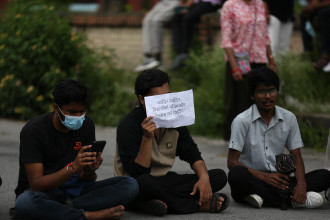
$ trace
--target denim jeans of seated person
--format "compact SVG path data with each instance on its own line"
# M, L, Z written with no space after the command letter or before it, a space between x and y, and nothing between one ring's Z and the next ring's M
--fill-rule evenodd
M68 206L65 202L65 196L63 191L59 189L51 190L53 191L47 193L27 190L17 197L15 208L16 212L20 217L30 219L52 219L56 220L65 219L81 219L85 220L84 211L96 211L120 205L124 205L133 201L136 197L138 195L139 187L135 179L128 177L115 177L99 181L98 181L83 189L79 196L71 200L72 205L73 207Z

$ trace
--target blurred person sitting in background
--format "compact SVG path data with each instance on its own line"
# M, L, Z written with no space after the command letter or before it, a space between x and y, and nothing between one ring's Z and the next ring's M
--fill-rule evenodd
M173 61L171 65L171 70L175 70L183 66L184 62L188 57L188 52L193 36L194 26L200 19L203 14L217 11L221 6L224 1L222 0L181 0L180 7L176 8L176 13L173 18L172 23L172 34L173 46L176 56Z
M179 5L179 0L161 0L147 13L143 20L142 28L143 38L143 51L145 58L141 64L135 68L135 72L142 72L140 71L156 68L162 67L162 54L163 32L163 28L165 24L171 20L174 14L174 8Z

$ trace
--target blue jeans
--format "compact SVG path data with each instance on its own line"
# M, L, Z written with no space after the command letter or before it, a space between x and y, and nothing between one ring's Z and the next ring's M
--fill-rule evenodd
M21 218L34 219L60 220L86 219L84 215L84 211L96 211L120 205L125 205L133 201L137 197L139 189L137 181L133 178L120 176L98 181L83 189L79 196L71 200L73 208L65 204L65 195L63 191L59 189L56 189L49 192L41 192L27 190L16 198L15 208L16 212Z

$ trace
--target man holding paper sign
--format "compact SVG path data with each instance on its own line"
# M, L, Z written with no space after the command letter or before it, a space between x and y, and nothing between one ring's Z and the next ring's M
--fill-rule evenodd
M227 208L229 204L229 197L221 193L213 193L222 189L227 184L227 178L225 173L222 169L207 170L206 166L196 145L189 133L186 127L175 127L166 126L157 127L156 123L157 117L153 116L146 117L146 109L155 107L154 112L167 110L158 114L162 117L170 111L174 115L180 115L181 113L178 109L185 111L189 108L186 106L194 102L188 101L182 96L178 95L170 96L169 82L169 78L167 74L159 70L146 70L137 77L135 84L135 92L139 101L139 106L129 113L119 125L117 129L117 146L114 164L114 171L115 175L127 175L136 178L140 186L140 192L136 206L141 210L156 215L165 215L167 211L180 214L193 213L198 211L211 212L220 212ZM171 171L176 156L189 163L195 174L185 174L181 175ZM146 107L147 96L159 96L159 100L155 99L151 102L155 105ZM177 122L187 115L183 114L179 117L172 117ZM186 95L191 96L193 91L188 91ZM191 124L191 121L187 121L182 124ZM169 107L174 103L173 110ZM192 111L188 114L195 114ZM168 118L171 121L170 113ZM177 114L173 113L178 110Z
M173 128L191 125L195 123L195 118L193 98L193 94L192 90L185 91L176 93L170 93L159 95L150 96L144 97L146 111L147 117L152 116L157 128L161 127L162 128Z

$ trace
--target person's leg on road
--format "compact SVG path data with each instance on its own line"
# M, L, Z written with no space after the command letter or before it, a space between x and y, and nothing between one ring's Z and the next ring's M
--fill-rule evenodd
M25 219L37 219L64 220L69 219L76 220L74 219L81 220L86 220L86 218L83 211L75 208L72 208L64 204L64 195L62 191L56 189L49 193L39 192L27 190L16 198L15 209L17 215Z
M306 173L305 176L307 188L307 191L320 192L321 192L329 188L330 186L330 171L325 169L319 169ZM293 180L293 184L296 185L296 181L294 177Z
M233 199L237 202L241 203L245 202L245 198L250 195L255 194L259 195L263 200L263 204L266 206L279 207L280 203L280 196L275 189L270 186L264 182L255 177L250 173L246 167L240 166L235 166L230 169L228 175L228 181L230 186Z
M320 170L315 170L305 174L306 185L307 187L306 192L307 190L307 195L306 201L304 204L298 203L294 201L291 201L292 207L297 208L316 208L322 205L323 204L323 200L322 196L317 192L320 192L326 190L330 187L330 171L329 171L325 169L318 169ZM294 187L297 183L295 177L291 177L291 181Z
M95 211L104 209L120 205L125 205L131 202L136 198L138 194L139 188L137 181L133 178L129 177L119 176L95 182L90 186L87 187L82 190L81 195L76 198L72 199L72 205L77 208L82 209L86 211Z
M194 185L198 180L197 174L178 174L173 172L169 172L166 176L156 177L149 175L143 175L137 178L140 186L140 190L139 199L143 201L158 199L166 203L170 212L184 214L197 212L199 209L198 201L199 195L191 196L190 193L192 192ZM225 186L227 181L226 175L224 171L219 169L214 170L210 170L209 173L211 187L213 192L217 192Z

